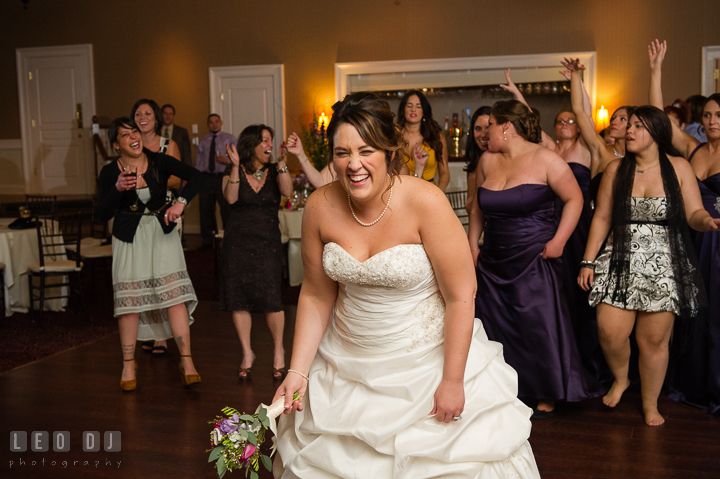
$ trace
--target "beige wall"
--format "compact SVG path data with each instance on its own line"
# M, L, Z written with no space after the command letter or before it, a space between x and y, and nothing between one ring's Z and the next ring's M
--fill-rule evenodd
M15 58L15 48L87 43L93 43L97 109L102 121L129 114L133 102L142 96L176 104L178 125L199 124L203 134L209 106L208 67L283 63L285 67L287 126L291 132L310 116L314 107L329 106L334 100L334 62L344 62L519 54L595 50L598 56L598 102L611 109L625 103L638 104L647 102L648 67L646 47L651 38L668 38L669 48L664 78L666 104L676 97L684 98L700 91L701 46L720 44L720 0L553 1L421 0L216 0L201 2L194 0L113 1L83 0L30 0L27 12L20 1L0 1L0 29L3 39L0 45L0 139L20 138Z

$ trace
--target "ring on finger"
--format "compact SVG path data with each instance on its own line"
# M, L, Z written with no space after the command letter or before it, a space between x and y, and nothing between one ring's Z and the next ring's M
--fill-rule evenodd
M453 421L458 421L462 419L462 415L458 415L460 416L453 416Z

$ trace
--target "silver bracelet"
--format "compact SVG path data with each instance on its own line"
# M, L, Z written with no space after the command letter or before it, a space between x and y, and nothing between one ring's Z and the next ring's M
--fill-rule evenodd
M581 268L588 268L593 270L594 271L596 267L596 263L592 261L590 261L582 260L580 264Z
M309 377L302 373L293 369L288 369L288 373L293 372L291 373L295 373L301 376L307 380L309 383Z
M276 166L276 168L277 172L283 174L281 173L286 173L288 172L288 168L286 164L285 166L281 167Z

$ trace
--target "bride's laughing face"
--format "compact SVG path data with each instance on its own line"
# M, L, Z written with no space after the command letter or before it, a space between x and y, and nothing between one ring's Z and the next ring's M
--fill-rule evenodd
M380 196L387 187L389 179L387 174L386 155L384 150L377 149L367 144L360 135L354 126L346 123L340 125L337 129L334 136L333 163L341 184L353 200L360 202L367 201Z

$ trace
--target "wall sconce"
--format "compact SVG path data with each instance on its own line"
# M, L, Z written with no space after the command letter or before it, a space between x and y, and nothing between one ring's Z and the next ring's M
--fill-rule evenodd
M329 122L329 120L325 113L323 112L318 119L318 127L320 127L324 130L326 130Z
M609 110L605 109L604 105L601 105L600 109L597 110L597 123L600 129L601 130L605 129L608 125L608 111Z

